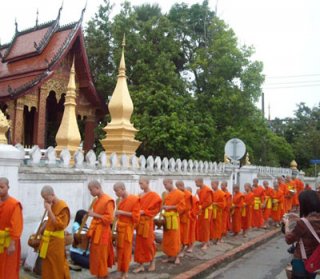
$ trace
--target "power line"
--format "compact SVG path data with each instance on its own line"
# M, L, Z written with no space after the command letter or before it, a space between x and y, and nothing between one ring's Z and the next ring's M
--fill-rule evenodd
M272 87L265 87L263 88L267 90L274 89L280 89L295 88L310 87L316 87L320 86L320 82L319 84L311 84L307 85L309 84L302 85L288 86Z
M276 85L280 85L285 84L283 85L290 84L288 85L293 84L301 84L305 83L309 84L318 83L320 82L320 80L303 80L301 81L296 81L280 82L274 82L270 83L266 82L267 85L270 86Z
M266 75L266 78L275 79L290 78L308 77L316 76L320 76L320 74L302 74L298 75L294 75L278 76L270 76Z

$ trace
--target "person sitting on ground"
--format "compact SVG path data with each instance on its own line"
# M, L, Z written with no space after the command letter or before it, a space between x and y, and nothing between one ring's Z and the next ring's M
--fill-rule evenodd
M78 265L84 268L89 269L89 247L83 247L85 246L78 244L80 245L72 245L70 249L70 256L74 264ZM76 214L74 222L72 226L72 235L77 234L83 220L83 219L88 212L84 210L78 210ZM86 224L85 224L84 228L83 226L82 232L87 232L88 228ZM80 233L80 236L84 235Z
M302 278L311 279L316 277L316 274L312 274L304 270L298 270L296 263L300 262L303 269L304 265L302 258L299 241L301 239L304 245L307 258L309 258L312 254L319 244L315 238L301 219L298 219L294 228L290 231L288 227L290 220L286 221L286 230L285 239L288 244L296 243L294 254L292 262L293 271L292 278L295 279ZM320 200L316 192L311 190L301 192L299 196L300 212L300 218L305 217L310 223L316 232L320 237Z

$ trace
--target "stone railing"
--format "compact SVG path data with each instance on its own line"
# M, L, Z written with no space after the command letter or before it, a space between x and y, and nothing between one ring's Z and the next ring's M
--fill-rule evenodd
M42 166L68 168L72 167L78 169L94 169L127 170L137 170L149 172L155 172L201 174L207 174L224 173L226 170L226 165L222 163L204 161L168 158L163 158L150 156L146 157L142 155L140 157L132 156L128 156L124 154L120 156L114 153L109 156L107 156L105 152L101 152L97 157L93 150L88 151L85 156L81 150L77 151L72 158L70 151L67 149L63 149L58 157L54 148L50 146L47 150L41 149L36 145L29 149L25 149L22 145L18 144L15 147L20 151L21 156L24 160L24 164L28 166ZM70 163L72 159L74 163L73 166Z

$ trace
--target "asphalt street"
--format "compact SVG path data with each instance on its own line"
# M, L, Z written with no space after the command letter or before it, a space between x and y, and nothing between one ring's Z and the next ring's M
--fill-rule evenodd
M283 235L279 235L266 243L260 246L220 269L216 270L209 275L201 278L212 279L238 279L242 278L251 279L285 279L287 278L284 270L287 264L291 259L291 255L287 253L288 246L285 242Z

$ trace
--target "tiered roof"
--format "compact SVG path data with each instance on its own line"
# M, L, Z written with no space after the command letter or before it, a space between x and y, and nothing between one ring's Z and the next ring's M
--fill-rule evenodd
M79 21L60 27L60 21L61 7L55 20L40 25L36 24L33 28L18 32L17 25L15 34L11 42L4 45L0 45L0 101L4 101L10 99L15 99L33 90L35 86L39 86L53 75L60 63L70 50L75 54L77 76L81 90L92 104L100 107L105 110L105 103L96 91L92 81L86 52L84 44L84 39L82 29L83 10Z

